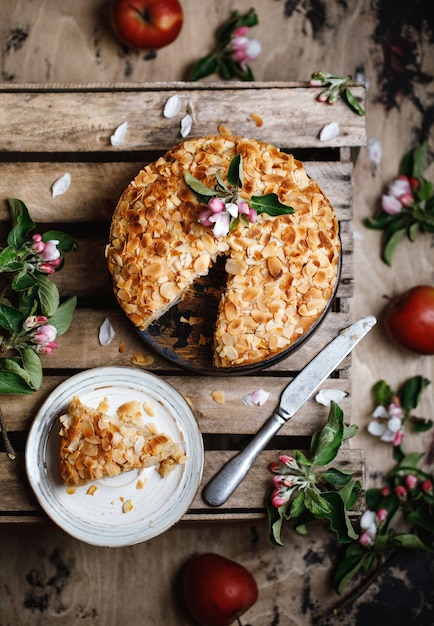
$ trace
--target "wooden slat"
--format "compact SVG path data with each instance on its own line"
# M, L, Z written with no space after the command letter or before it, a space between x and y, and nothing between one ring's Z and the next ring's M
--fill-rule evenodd
M266 492L271 483L271 474L268 469L269 463L277 459L278 454L285 451L272 451L266 450L258 457L245 479L228 500L225 506L217 509L211 507L202 500L201 493L203 488L225 462L235 454L229 451L206 452L203 476L200 487L187 513L180 522L208 522L218 516L218 520L265 520L266 516L264 502ZM24 454L18 454L14 462L0 454L0 523L32 523L48 520L39 506L25 476L24 463ZM351 450L341 449L333 464L336 467L355 472L353 477L363 483L364 454L362 450ZM353 514L357 513L359 504L353 510Z
M108 92L88 90L29 91L24 93L9 87L4 91L0 90L0 105L3 121L9 132L1 134L0 151L51 152L119 150L111 147L110 138L116 128L124 122L128 122L128 132L121 151L161 150L176 144L180 139L180 119L189 112L193 119L192 136L214 134L219 124L224 124L235 134L262 139L280 147L282 143L299 148L325 146L319 139L319 133L326 123L338 121L341 129L339 136L327 143L329 147L360 146L366 143L364 119L352 113L346 105L338 101L334 107L321 106L316 100L319 90L311 87L270 86L265 90L260 87L247 89L234 87L198 89L190 83L177 83L156 91L142 86L141 90L115 88ZM166 100L175 94L181 98L182 106L179 116L168 120L162 114ZM262 117L263 125L258 128L250 115L254 113ZM364 88L355 86L354 95L364 100Z
M9 229L8 197L18 197L25 202L36 225L74 232L80 245L78 251L67 256L63 270L53 277L63 299L75 294L80 300L69 331L59 339L59 346L50 357L43 357L44 379L40 389L29 396L5 396L0 400L10 434L17 446L18 458L14 463L0 452L0 522L46 521L34 499L24 472L23 455L26 436L36 412L53 389L74 372L110 365L132 366L135 353L149 358L147 369L165 378L189 401L204 437L205 453L204 484L259 428L274 410L284 387L303 366L351 321L350 304L354 286L352 219L352 164L347 158L350 148L365 144L365 122L340 103L331 108L315 102L316 91L305 84L282 83L270 85L219 84L196 85L180 83L162 85L71 86L56 86L48 90L37 86L0 86L0 230L4 237ZM312 337L298 351L272 367L250 376L194 376L150 352L115 302L104 255L112 213L122 191L146 162L181 140L178 123L187 110L194 117L193 135L217 133L218 124L224 124L237 134L256 137L295 152L312 148L305 161L306 172L318 182L334 206L339 221L343 252L341 277L334 306ZM263 499L269 478L267 467L279 451L271 448L259 456L247 478L225 506L213 510L202 501L199 491L183 521L239 520L264 519ZM329 410L310 399L281 431L269 446L289 446L308 439L325 421ZM341 389L348 394L341 403L347 423L351 421L352 400L349 356L336 368L336 372L322 386ZM361 451L342 450L338 461L363 477L363 455ZM166 120L161 113L168 96L179 94L184 105L178 119ZM329 121L340 121L341 136L325 144L318 140L319 129ZM242 401L243 396L261 387L270 393L267 403L260 407L247 407ZM72 174L72 183L66 194L52 199L51 184L67 170ZM101 323L108 317L116 332L115 339L107 346L101 346L97 337ZM110 143L110 134L124 121L129 122L126 142L115 149ZM224 403L215 403L211 393L217 390L224 391ZM250 113L259 113L265 122L262 127L255 126ZM365 90L357 85L352 90L363 102Z

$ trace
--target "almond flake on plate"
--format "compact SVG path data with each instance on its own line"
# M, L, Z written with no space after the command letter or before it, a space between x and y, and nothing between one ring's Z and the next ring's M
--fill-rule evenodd
M243 397L242 400L243 403L248 406L260 406L264 404L268 399L270 394L263 389L259 389L252 392Z
M118 126L110 138L110 142L112 146L118 146L122 144L125 140L127 131L128 124L127 122L123 122L120 126Z
M325 125L322 129L318 138L322 141L328 141L338 136L340 132L340 128L338 122L332 122Z
M106 318L100 327L99 332L99 341L102 346L107 346L113 340L115 336L115 332L108 318Z
M68 189L71 183L71 174L67 172L53 183L51 188L52 190L52 196L53 198L64 194Z
M346 392L341 390L328 388L324 388L319 391L315 397L315 400L319 403L325 406L330 406L331 401L333 401L338 404L343 398L347 396Z
M173 118L179 114L181 110L182 104L180 97L178 95L174 95L169 97L165 104L163 111L163 116L169 119Z

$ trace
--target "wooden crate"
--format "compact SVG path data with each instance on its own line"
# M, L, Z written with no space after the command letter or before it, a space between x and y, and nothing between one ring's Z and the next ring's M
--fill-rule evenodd
M365 143L365 120L351 112L341 101L332 107L316 102L318 90L304 83L201 83L149 84L20 86L0 85L0 237L3 243L10 227L7 197L17 197L25 202L34 221L42 227L56 227L78 238L79 251L68 255L64 269L55 277L62 299L75 294L79 303L70 330L60 339L60 347L49 357L44 357L44 379L41 389L30 396L2 396L0 402L18 458L12 462L3 451L0 456L0 522L39 522L45 519L27 482L24 469L24 445L34 414L50 391L69 376L84 369L107 365L130 365L134 353L150 355L115 304L104 256L111 214L121 193L142 166L181 140L180 119L188 112L193 118L192 136L216 134L221 124L236 134L267 141L296 155L330 198L339 219L343 250L342 274L334 306L313 337L297 352L271 368L250 376L213 377L192 375L156 357L147 369L163 377L189 400L203 434L205 449L204 485L234 452L242 448L276 407L282 390L298 371L351 320L351 298L353 293L352 186L353 160L358 148ZM311 399L284 427L254 465L244 482L221 508L212 508L203 503L200 490L182 521L249 520L265 519L264 496L270 480L267 464L277 457L277 451L308 447L311 434L325 422L328 410ZM351 421L351 380L349 372L351 357L347 357L323 386L338 388L349 393L341 403L347 423ZM363 480L363 451L347 449L340 452L339 464L353 470ZM260 407L247 407L240 401L244 395L260 387L271 393L268 402ZM104 348L98 342L98 329L106 317L112 322L117 338ZM181 97L182 112L169 120L161 114L166 100L175 93ZM52 198L51 184L67 171L73 176L71 186L64 195ZM340 135L329 142L321 142L318 135L325 124L339 121ZM129 123L125 141L118 147L111 146L110 137L122 122ZM222 389L225 393L225 404L214 403L211 392ZM352 89L363 105L365 89L357 84ZM253 114L262 118L262 125L256 124Z

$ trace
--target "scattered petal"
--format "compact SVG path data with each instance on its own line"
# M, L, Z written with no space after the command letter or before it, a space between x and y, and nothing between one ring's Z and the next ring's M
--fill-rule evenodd
M361 232L359 231L353 231L353 237L355 241L363 241L363 236Z
M192 126L192 119L190 114L187 114L182 118L181 123L181 136L184 138L188 136L190 134Z
M259 389L252 392L243 397L242 400L243 403L248 406L260 406L264 404L268 399L270 394L263 389Z
M128 124L126 121L116 128L116 129L113 135L111 135L110 140L112 146L118 146L124 142L125 140Z
M319 391L315 397L315 400L319 403L325 406L330 406L331 401L335 401L333 402L338 403L348 394L345 391L341 390L328 388L324 388Z
M67 172L53 183L52 188L52 196L53 198L61 195L65 193L68 189L71 183L71 174Z
M387 427L381 422L375 421L371 421L368 426L367 429L370 434L377 437L382 437L387 430Z
M179 114L181 110L182 103L180 98L178 95L174 95L167 99L163 111L163 116L169 119L173 118Z
M367 142L367 148L370 161L377 166L381 163L382 157L382 148L380 140L373 138L369 138Z
M332 122L325 125L322 129L318 138L322 141L328 141L338 136L340 132L340 128L338 122Z
M108 318L106 318L100 327L99 332L99 341L102 346L106 346L113 340L115 336L115 332Z

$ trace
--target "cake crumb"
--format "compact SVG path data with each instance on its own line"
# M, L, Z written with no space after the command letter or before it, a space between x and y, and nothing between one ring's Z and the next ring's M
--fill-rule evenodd
M255 113L252 113L251 116L252 119L255 123L257 128L258 127L262 127L263 123L263 119L262 118L259 114Z
M212 399L217 403L224 404L225 400L225 396L224 391L220 390L216 390L212 392Z

